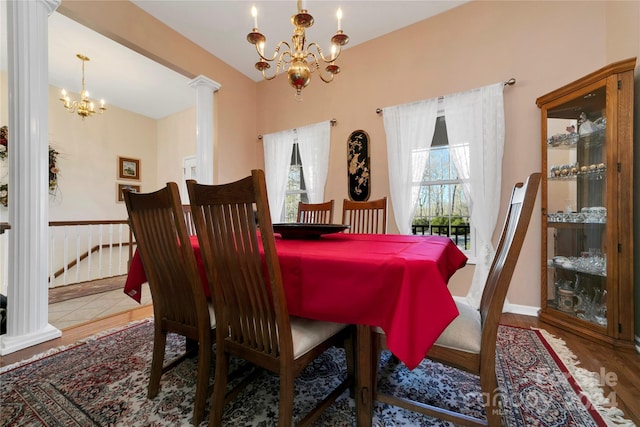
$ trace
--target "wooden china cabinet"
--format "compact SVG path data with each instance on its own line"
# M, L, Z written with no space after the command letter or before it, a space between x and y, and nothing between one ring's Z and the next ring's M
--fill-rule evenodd
M633 102L635 58L614 63L536 99L542 117L542 241L541 320L587 338L610 344L615 347L634 350L633 211Z

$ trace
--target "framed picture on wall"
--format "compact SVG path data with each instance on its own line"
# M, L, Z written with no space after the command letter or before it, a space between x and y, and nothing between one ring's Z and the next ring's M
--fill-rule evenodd
M117 183L117 201L120 202L124 202L123 194L123 190L127 189L132 191L133 192L140 192L141 190L141 186L139 185L134 185L119 183Z
M123 179L140 180L140 160L138 159L122 157L118 156L118 178Z

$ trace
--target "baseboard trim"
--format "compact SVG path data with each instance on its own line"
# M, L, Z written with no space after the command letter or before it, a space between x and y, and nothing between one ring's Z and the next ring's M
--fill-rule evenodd
M505 301L503 309L503 313L509 313L537 317L540 309L540 307L533 306L529 306L509 303L508 301ZM453 296L455 301L468 303L466 297L462 296Z
M517 304L513 304L506 301L502 312L537 317L540 310L540 307L533 306L529 306Z

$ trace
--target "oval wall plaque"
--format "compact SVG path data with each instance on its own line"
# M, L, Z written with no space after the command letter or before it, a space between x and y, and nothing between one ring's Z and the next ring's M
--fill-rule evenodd
M356 130L351 133L348 139L348 156L347 160L348 174L349 198L354 201L365 201L369 199L370 193L370 168L369 145L369 136L364 130Z

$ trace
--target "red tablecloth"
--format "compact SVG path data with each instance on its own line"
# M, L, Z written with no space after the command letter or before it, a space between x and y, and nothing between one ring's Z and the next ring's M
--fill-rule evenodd
M325 235L317 240L285 240L276 235L276 243L290 315L351 324L379 326L386 332L388 348L412 370L421 361L441 333L458 314L454 301L447 287L448 280L457 270L465 265L467 258L449 238L437 236L371 235L345 234ZM135 254L125 286L125 292L139 301L140 286L146 281L140 258ZM198 258L200 258L197 240L194 236L192 240Z

